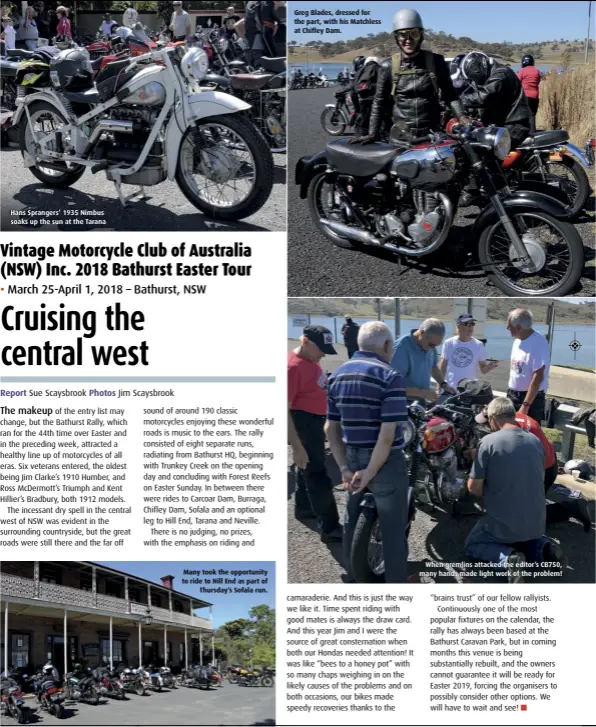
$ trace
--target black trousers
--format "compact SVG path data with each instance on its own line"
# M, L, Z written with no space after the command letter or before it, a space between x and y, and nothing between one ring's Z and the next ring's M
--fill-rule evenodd
M346 346L348 355L348 358L351 359L356 351L358 350L358 347L356 346Z
M539 104L539 98L527 98L528 105L530 109L531 113L531 119L530 134L534 134L536 131L536 116Z
M325 463L325 435L324 428L326 417L299 410L291 410L290 414L299 437L307 453L309 461L305 470L295 469L296 474L295 506L297 512L307 512L312 510L318 518L324 533L329 533L339 526L339 516L336 503L333 494L333 484L326 470Z
M524 413L534 419L541 425L544 417L545 401L545 391L539 391L529 409L529 410L524 409ZM508 388L507 396L512 402L514 405L517 412L520 408L522 403L524 402L527 391L515 391Z

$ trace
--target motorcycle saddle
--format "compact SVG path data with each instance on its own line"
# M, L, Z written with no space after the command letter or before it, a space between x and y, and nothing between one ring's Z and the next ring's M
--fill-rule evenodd
M563 130L554 130L550 131L540 131L531 136L529 136L519 145L518 149L534 149L543 148L557 144L563 143L569 140L569 136L567 132Z
M275 75L271 73L265 74L233 74L230 78L230 87L235 90L240 90L251 91L258 90L266 86Z
M35 55L35 51L26 50L22 49L6 49L6 56L10 58L13 57L27 58L31 58Z
M286 69L286 57L277 57L273 58L267 57L262 57L260 60L260 64L263 69L272 73L276 74L284 72Z
M361 177L372 176L382 171L403 149L390 144L378 142L372 144L350 145L347 138L330 141L326 146L328 163L336 169L338 173Z

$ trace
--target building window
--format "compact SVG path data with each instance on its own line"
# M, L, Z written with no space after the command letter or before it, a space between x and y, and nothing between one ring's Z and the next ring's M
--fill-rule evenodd
M40 564L40 581L52 584L61 584L61 569L50 566L46 564Z
M10 660L13 667L24 667L28 665L30 661L30 635L22 633L13 633L11 635L11 649Z
M161 598L160 594L152 592L151 597L151 605L157 607L161 607Z
M121 589L119 584L111 582L106 582L106 594L113 597L121 598Z
M112 646L113 664L126 663L125 652L125 641L118 639L112 639ZM110 639L100 638L100 648L103 659L104 662L109 663L110 649Z
M129 601L137 603L141 603L140 594L140 593L139 589L133 588L129 588Z
M180 613L184 613L184 610L182 602L178 600L176 600L175 602L174 600L174 605L173 610Z
M80 589L85 591L92 592L92 576L88 574L80 574Z

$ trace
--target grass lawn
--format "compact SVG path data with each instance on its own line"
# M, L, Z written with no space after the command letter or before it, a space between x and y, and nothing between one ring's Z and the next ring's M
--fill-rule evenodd
M594 468L596 465L595 457L596 455L595 450L589 447L586 435L577 434L575 438L574 454L573 455L574 459L582 459L589 463ZM555 451L559 451L563 436L563 432L556 429L543 428L546 438L555 446Z

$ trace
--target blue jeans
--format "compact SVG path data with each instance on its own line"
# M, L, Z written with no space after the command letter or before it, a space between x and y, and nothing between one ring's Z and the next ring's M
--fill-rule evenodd
M545 536L523 542L505 543L488 531L488 519L484 517L478 521L469 534L465 542L465 553L471 559L485 563L497 563L503 568L507 566L507 557L515 550L521 550L530 562L542 562L542 551L545 544L549 542Z
M409 478L402 450L393 450L386 462L367 487L374 497L383 538L383 548L385 564L385 579L387 583L405 583L407 579L407 564L408 552L405 534L408 515L408 505L407 498ZM344 564L349 578L353 578L351 567L351 550L355 526L360 510L360 504L366 491L355 494L349 494L345 514L343 546L344 552ZM364 470L369 462L373 450L347 446L347 464L353 472Z

